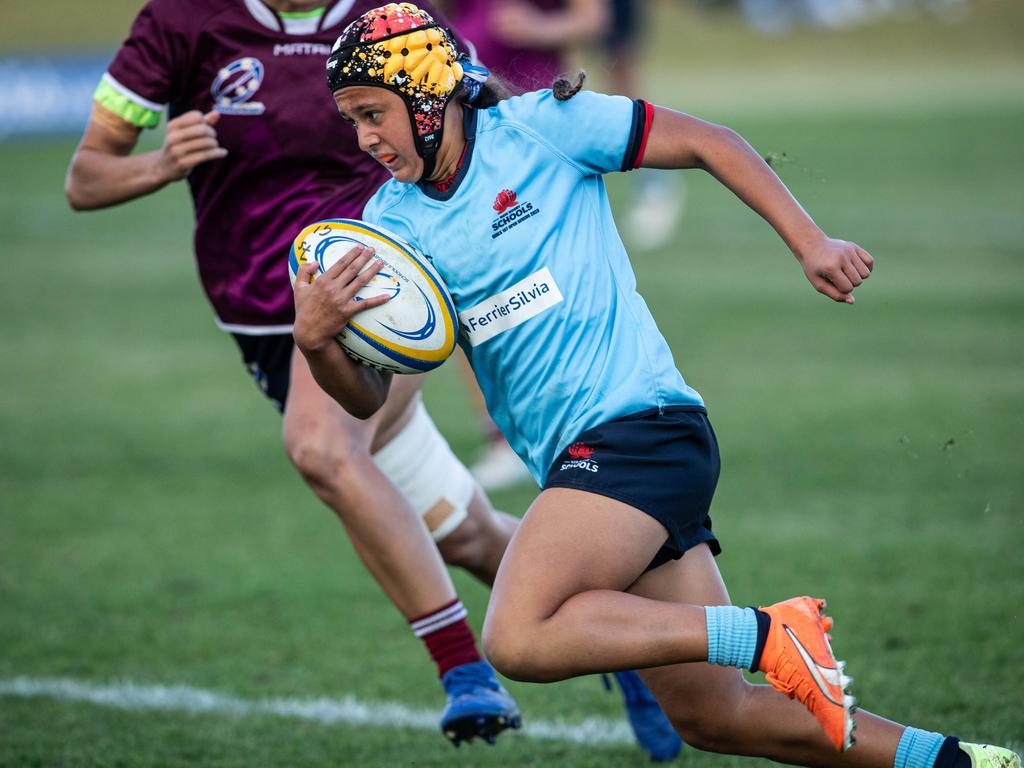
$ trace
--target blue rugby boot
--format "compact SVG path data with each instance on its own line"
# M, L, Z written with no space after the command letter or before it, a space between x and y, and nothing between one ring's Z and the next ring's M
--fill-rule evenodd
M639 747L655 762L665 762L675 759L684 744L658 703L635 671L626 671L613 674L623 696L629 722ZM606 674L603 679L607 688L611 688Z
M521 714L516 702L500 684L492 667L486 660L456 666L445 674L441 681L447 697L448 703L442 715L440 725L442 733L457 747L464 741L470 741L475 737L480 737L488 743L493 744L497 735L508 728L517 729L521 727Z

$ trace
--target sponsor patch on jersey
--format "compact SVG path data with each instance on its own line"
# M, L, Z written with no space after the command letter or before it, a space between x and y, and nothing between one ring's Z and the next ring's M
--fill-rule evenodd
M491 236L494 240L511 229L532 217L540 213L540 209L529 202L518 201L516 191L509 189L501 189L492 205L493 210L497 212L497 216L492 222L492 230Z
M459 313L461 331L471 345L475 347L501 333L515 327L540 314L563 301L563 297L548 268L544 267L508 288Z
M259 60L252 57L243 57L220 69L210 89L216 111L226 114L241 115L261 115L265 110L265 104L251 100L263 82L264 66Z
M273 56L309 56L307 55L320 56L327 58L331 53L331 46L322 43L296 42L298 43L275 44L273 50Z

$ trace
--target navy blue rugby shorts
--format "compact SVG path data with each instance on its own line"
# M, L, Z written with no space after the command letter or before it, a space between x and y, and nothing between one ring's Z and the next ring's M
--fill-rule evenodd
M261 391L275 406L279 411L283 412L290 384L291 361L294 344L292 334L246 335L234 333L232 335L242 355L243 364Z
M585 431L556 458L547 475L543 489L559 487L578 489L612 498L637 508L660 522L669 533L666 542L647 569L652 569L672 559L678 559L690 548L706 542L715 556L722 548L713 533L709 510L720 472L720 459L717 440L704 409L699 406L679 406L644 411L615 420Z

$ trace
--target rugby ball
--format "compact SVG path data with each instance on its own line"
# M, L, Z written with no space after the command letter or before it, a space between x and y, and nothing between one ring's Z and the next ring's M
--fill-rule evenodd
M322 274L355 246L373 247L376 259L383 262L382 268L357 295L357 300L386 293L392 297L386 303L357 314L339 334L338 341L350 356L363 363L388 372L403 374L422 373L437 367L449 357L455 348L458 324L453 302L443 282L427 258L411 245L383 228L362 221L346 219L327 219L306 226L293 241L289 256L289 273L293 286L300 265L314 262L317 267L316 275Z

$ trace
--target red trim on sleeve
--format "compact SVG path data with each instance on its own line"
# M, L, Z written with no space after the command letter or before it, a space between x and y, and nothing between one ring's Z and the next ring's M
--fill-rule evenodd
M654 112L654 105L648 102L643 101L645 109L645 119L641 143L633 168L636 169L641 167L644 156L649 133L653 122Z

